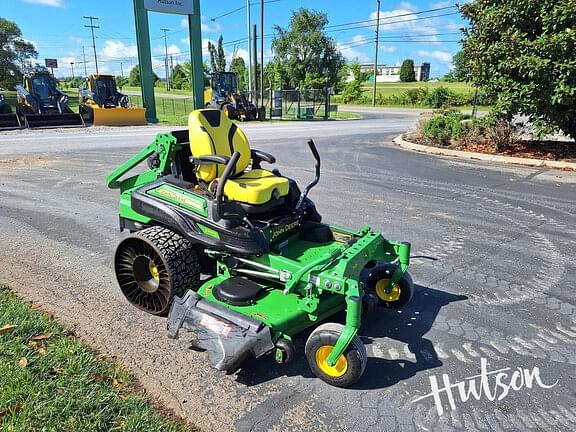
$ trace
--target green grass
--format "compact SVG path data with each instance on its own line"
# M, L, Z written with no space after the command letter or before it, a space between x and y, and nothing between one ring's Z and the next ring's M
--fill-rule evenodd
M114 431L191 431L188 427L165 416L154 409L142 391L137 391L128 372L116 364L99 358L89 347L67 332L65 328L40 309L24 303L0 283L0 329L7 325L17 326L10 331L0 330L0 431L70 431L79 432Z

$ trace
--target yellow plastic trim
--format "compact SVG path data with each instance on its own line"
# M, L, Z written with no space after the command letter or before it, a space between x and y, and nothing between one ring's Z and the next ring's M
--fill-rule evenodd
M382 300L388 302L392 302L400 300L401 290L399 284L395 283L390 292L391 293L387 293L386 290L389 282L389 278L384 278L379 280L376 284L375 290L378 297Z
M347 372L348 368L348 363L346 358L343 354L339 357L334 366L330 366L327 362L329 356L333 349L333 346L327 345L319 347L315 354L316 363L321 372L330 377L337 378L343 376Z
M283 177L278 177L269 171L261 169L257 169L247 172L239 177L228 180L224 189L224 193L229 200L237 201L255 205L264 204L273 199L274 190L279 198L287 195L289 191L289 183L287 179Z

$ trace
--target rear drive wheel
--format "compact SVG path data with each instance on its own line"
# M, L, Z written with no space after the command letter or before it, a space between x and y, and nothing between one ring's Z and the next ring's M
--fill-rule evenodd
M399 309L407 305L412 299L414 292L414 285L410 274L406 272L397 283L395 283L390 292L386 292L389 281L396 269L396 265L388 264L382 264L374 267L367 278L366 288L368 292L372 292L377 295L379 304L387 308L394 309Z
M123 293L130 303L142 310L155 315L167 315L174 295L181 296L189 289L195 289L199 286L200 270L200 263L196 252L190 242L179 234L164 227L154 226L130 235L122 240L118 246L115 255L115 269L118 282Z
M356 383L363 374L367 361L367 356L365 347L359 337L355 336L348 347L333 366L328 365L327 360L343 330L344 326L340 324L332 323L326 323L316 328L309 337L305 346L305 353L312 372L319 378L331 385L338 387L348 387Z

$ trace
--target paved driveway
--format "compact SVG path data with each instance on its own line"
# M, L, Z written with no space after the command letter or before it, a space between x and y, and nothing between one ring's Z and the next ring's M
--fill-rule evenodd
M151 141L158 128L131 128L28 132L0 134L0 278L30 300L42 303L75 328L84 339L129 367L144 386L179 414L204 430L306 431L337 430L576 430L576 297L574 293L576 276L575 173L497 166L410 153L391 145L391 139L413 123L415 115L407 110L368 114L362 121L246 125L253 146L277 155L277 167L304 184L313 178L313 160L304 141L309 137L316 139L323 161L322 181L311 193L326 221L353 227L369 224L389 238L412 241L414 258L411 271L418 287L412 304L401 313L381 310L360 331L368 349L369 360L364 378L352 389L335 389L312 377L302 355L291 365L278 366L269 358L251 362L236 375L224 376L208 367L203 354L188 349L187 340L168 340L163 319L149 316L128 305L117 288L112 269L112 254L120 235L117 228L117 192L105 188L105 175ZM434 381L439 387L464 382L452 390L453 410L447 390L429 397ZM462 402L474 381L478 398ZM484 362L486 374L500 369L500 373L465 381L480 374ZM498 400L512 379L515 387Z

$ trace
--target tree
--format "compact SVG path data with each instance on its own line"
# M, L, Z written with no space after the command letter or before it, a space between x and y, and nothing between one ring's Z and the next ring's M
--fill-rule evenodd
M181 64L177 64L173 68L170 79L172 87L176 89L185 89L190 88L189 82L190 82L187 78L186 74Z
M121 76L116 76L116 83L118 88L121 89L126 85L128 84L129 80L128 78Z
M212 72L224 72L226 68L226 61L223 46L223 39L222 35L218 38L217 47L208 40L208 49L210 56L210 60L211 64Z
M344 64L343 56L337 49L335 41L326 35L326 27L328 23L327 14L303 8L292 13L288 30L279 26L274 27L275 34L272 43L274 54L275 71L280 85L285 88L294 88L302 86L308 88L321 88L325 86L336 86L339 73Z
M411 59L407 59L403 61L403 62L400 69L400 80L403 82L414 82L416 81L416 77L414 67L414 61Z
M497 97L493 112L500 119L511 120L515 114L526 114L534 124L539 134L557 128L576 139L576 63L574 47L576 43L576 3L572 0L522 0L514 2L490 2L483 0L475 0L460 7L460 11L471 23L466 30L463 45L465 64L469 69L473 83L486 93Z
M365 74L361 71L359 63L353 63L345 68L353 75L353 81L347 81L345 85L342 94L342 102L347 103L360 100L363 94L362 86L362 82L365 81Z
M453 65L452 76L455 81L466 81L469 79L470 71L466 65L465 58L465 54L463 50L459 50L453 57L452 63Z
M128 82L130 86L140 86L140 72L138 64L131 69L131 70L129 74L128 81ZM152 72L153 73L153 77L154 83L155 84L160 81L160 79L156 73Z
M37 53L33 44L22 39L22 34L20 28L15 23L0 17L0 88L13 88L17 83L21 81L24 67L29 60L37 57Z
M242 91L247 90L247 70L244 59L241 57L235 57L232 61L230 65L230 71L235 73L237 77L239 91L240 89Z

